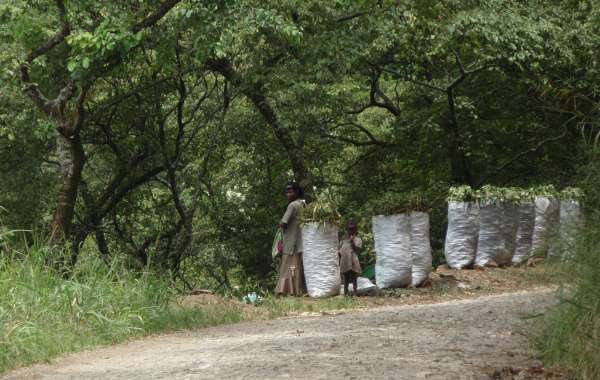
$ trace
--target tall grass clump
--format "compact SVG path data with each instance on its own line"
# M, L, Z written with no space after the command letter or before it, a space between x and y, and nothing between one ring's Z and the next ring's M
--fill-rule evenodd
M536 343L544 361L550 365L554 365L570 370L572 378L581 379L600 379L600 214L596 213L588 218L587 229L582 233L577 245L574 258L569 262L565 263L565 268L556 274L568 280L563 288L558 306L552 309L545 318Z
M118 342L133 336L139 336L160 331L237 322L244 318L243 309L231 307L205 309L180 307L175 301L177 297L166 277L152 272L132 272L116 259L110 266L106 264L95 254L83 255L75 268L68 274L54 269L50 259L55 253L41 245L21 252L15 249L5 251L0 258L0 373L19 366L50 359L65 353L77 351L90 347Z

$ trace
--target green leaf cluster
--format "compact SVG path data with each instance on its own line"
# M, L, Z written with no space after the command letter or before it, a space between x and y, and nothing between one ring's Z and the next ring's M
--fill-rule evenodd
M475 201L477 197L475 192L470 186L466 185L462 185L460 186L454 186L449 188L447 199L448 202L452 201L457 202L468 202Z
M542 197L557 198L559 197L559 193L556 189L554 185L548 184L550 185L540 185L532 187L530 190L532 194L537 197Z
M571 200L580 201L584 199L585 195L584 191L580 188L574 187L567 187L560 192L559 196L561 200Z
M338 211L338 206L336 201L330 191L325 190L318 195L315 200L307 204L304 208L301 215L301 221L303 224L312 223L330 223L338 225L341 219L341 215Z
M425 193L415 190L416 191L404 192L399 192L389 191L375 197L369 201L367 206L368 212L372 215L393 215L419 211L420 212L428 212L431 205L430 197Z

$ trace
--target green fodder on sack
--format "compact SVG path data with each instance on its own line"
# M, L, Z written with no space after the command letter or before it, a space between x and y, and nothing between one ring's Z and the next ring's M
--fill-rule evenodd
M323 191L318 195L314 201L306 205L303 210L301 216L301 221L303 224L312 223L326 223L339 224L341 217L340 213L338 211L338 204L333 195L328 191Z
M450 187L448 192L447 201L450 202L467 202L476 201L477 197L477 193L470 186L466 185Z
M430 194L423 193L417 190L407 192L399 192L389 191L384 193L373 199L368 203L367 208L371 215L389 215L402 214L412 212L429 212L431 207L431 198Z
M583 201L585 195L582 189L575 187L568 187L564 189L559 193L559 196L561 200L566 200Z

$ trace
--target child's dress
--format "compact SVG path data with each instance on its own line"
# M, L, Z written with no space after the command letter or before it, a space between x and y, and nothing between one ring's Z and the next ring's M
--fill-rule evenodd
M340 259L340 273L346 273L352 271L358 275L362 273L362 269L359 262L358 253L362 248L362 240L358 237L354 237L354 245L356 248L356 252L353 248L349 236L344 236L340 241L339 247Z

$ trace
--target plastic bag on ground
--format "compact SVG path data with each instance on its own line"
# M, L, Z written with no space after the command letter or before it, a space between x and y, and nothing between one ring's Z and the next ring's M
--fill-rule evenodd
M357 293L359 295L367 295L376 294L378 289L376 285L372 283L369 279L362 277L357 277L357 288L358 286ZM344 294L344 288L342 283L340 290L340 294ZM351 283L349 286L349 291L352 292L353 290L353 286Z
M444 252L447 264L452 268L457 269L462 269L472 265L476 256L479 228L479 208L477 204L473 202L460 202L450 201L448 205L448 225L445 242L445 248Z
M560 254L563 258L568 259L573 257L578 231L583 227L583 214L579 202L575 200L561 200L560 205L560 224L559 228L560 244L557 249L560 249Z
M303 251L303 263L308 295L314 298L333 296L338 294L341 282L338 253L338 231L337 226L327 223L308 223L302 227Z
M498 252L494 259L497 264L501 266L507 266L512 264L512 259L515 253L516 247L516 238L519 225L519 205L514 203L507 202L502 204L502 217L501 224L502 236L504 240L504 249Z
M479 234L477 246L477 252L475 261L475 265L481 267L489 265L496 260L496 257L503 257L505 248L505 240L503 236L503 206L496 204L486 204L484 203L480 205L480 215Z
M376 283L379 288L386 288L405 287L411 285L412 260L410 244L410 231L409 216L406 214L386 216L381 215L373 217L373 230L376 255L376 264L375 268L376 278Z
M518 265L527 261L531 254L533 233L535 221L535 206L533 202L523 202L518 207L519 218L516 239L516 246L515 253L512 259L513 264Z
M560 214L560 208L558 200L554 198L542 197L535 197L535 218L534 229L532 237L532 254L538 254L536 253L546 254L549 250L552 239L558 231L558 226Z
M432 258L430 240L430 226L428 213L422 212L412 212L409 214L410 228L410 245L412 260L412 276L411 285L417 287L423 284L428 278L432 268Z

